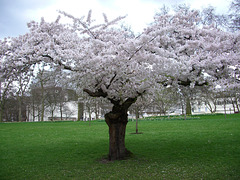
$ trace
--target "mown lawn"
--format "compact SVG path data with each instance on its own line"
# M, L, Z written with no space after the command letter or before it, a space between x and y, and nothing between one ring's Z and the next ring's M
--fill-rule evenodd
M88 122L52 122L18 123L0 123L0 179L110 179L218 179L240 179L240 114L234 114L232 115L220 115L207 116L201 115L188 117L186 121L179 117L156 117L151 119L139 121L139 131L144 134L132 134L135 130L135 122L130 121L127 126L126 141L127 148L133 152L134 156L130 159L121 161L108 162L101 159L108 153L108 126L103 122L92 122L90 127Z

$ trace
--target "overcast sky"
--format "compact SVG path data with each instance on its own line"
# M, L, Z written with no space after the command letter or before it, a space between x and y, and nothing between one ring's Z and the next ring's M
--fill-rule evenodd
M46 21L52 21L56 19L58 15L57 10L62 10L67 12L77 17L82 17L80 16L86 15L91 8L93 12L93 18L98 20L102 20L100 16L103 12L106 13L109 19L113 19L118 16L128 15L125 21L135 32L141 32L144 27L153 20L154 15L164 4L170 7L174 5L184 3L190 6L195 9L200 9L208 6L209 5L215 6L218 14L227 13L231 0L0 0L0 39L10 36L16 36L28 32L26 23L32 20L40 21L41 17L44 17Z

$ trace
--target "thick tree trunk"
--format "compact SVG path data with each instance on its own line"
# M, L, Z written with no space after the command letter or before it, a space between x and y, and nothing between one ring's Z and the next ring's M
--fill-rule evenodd
M105 120L109 127L109 152L108 157L110 161L125 159L131 155L131 152L126 149L125 144L125 136L126 126L128 122L127 113L122 112L116 113L110 112L105 115Z
M126 149L125 144L125 136L126 126L128 122L128 116L127 112L129 107L134 103L136 102L137 98L128 98L125 102L121 104L120 101L116 101L112 100L111 101L114 105L111 112L107 113L105 116L105 120L107 124L109 127L109 153L108 157L110 161L119 160L125 159L125 158L129 157L132 153Z
M107 124L109 127L109 152L108 157L110 161L119 160L124 159L130 156L132 153L126 149L125 144L125 136L126 126L128 122L128 116L127 112L129 107L134 103L136 102L138 96L139 96L145 92L139 93L137 94L139 95L133 98L129 98L122 102L120 100L116 100L108 98L113 105L112 111L106 114L105 115L105 120ZM108 94L101 89L97 91L93 92L87 89L84 89L84 92L88 93L90 96L95 97L102 97L106 98ZM112 82L114 78L110 81ZM110 83L109 87L112 84Z

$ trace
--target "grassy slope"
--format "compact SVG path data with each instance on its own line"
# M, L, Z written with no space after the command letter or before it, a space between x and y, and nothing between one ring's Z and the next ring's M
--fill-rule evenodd
M134 153L134 157L128 160L105 163L99 160L108 150L108 130L107 125L103 122L93 122L90 127L87 122L57 122L53 123L49 122L41 123L0 123L0 179L202 179L240 179L240 114L228 115L226 120L224 115L204 116L195 116L186 121L175 118L169 118L172 120L164 120L160 119L152 121L139 121L139 131L144 134L129 134L135 131L135 122L129 122L127 129L126 140L126 147Z

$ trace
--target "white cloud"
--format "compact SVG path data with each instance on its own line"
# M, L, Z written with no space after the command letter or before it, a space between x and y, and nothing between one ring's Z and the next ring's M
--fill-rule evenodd
M197 0L193 0L189 1L190 0L174 1L174 0L169 2L156 0L112 0L114 1L106 0L57 0L49 6L45 8L31 11L28 12L29 16L34 14L34 19L39 20L41 16L44 16L46 20L52 21L55 20L58 15L57 10L62 10L67 12L77 17L82 17L80 16L87 15L88 10L92 9L93 13L93 18L97 19L98 21L102 21L102 13L106 13L109 19L113 19L119 16L128 15L125 21L128 25L130 25L135 32L141 32L142 30L147 24L152 22L154 15L158 10L164 3L171 5L179 3L183 3L190 4L192 8L198 9L210 5L214 6L218 6L218 12L223 12L223 8L226 12L230 0L200 0L202 1Z
M231 0L168 0L170 1L162 0L35 0L33 4L33 0L22 0L21 3L16 0L9 1L5 0L0 0L0 15L2 11L2 20L0 17L0 27L3 28L0 33L0 38L3 38L8 32L11 37L14 34L16 36L23 33L27 31L26 27L26 23L32 20L40 21L41 17L43 17L48 21L54 21L58 15L57 10L62 10L67 12L77 17L80 17L87 14L91 8L93 12L93 18L99 21L103 21L102 13L106 13L110 20L115 18L119 16L128 15L125 21L128 25L130 25L135 32L141 32L142 30L147 24L152 22L154 15L157 11L164 4L171 6L174 4L183 3L190 4L192 8L197 8L206 7L210 4L215 7L217 7L217 12L222 13L227 12Z
M231 0L192 0L190 3L192 8L196 9L205 8L209 6L210 5L214 7L217 7L216 12L221 14L223 13L227 13Z
M45 8L34 10L29 10L25 13L27 17L31 17L35 20L39 21L42 16L48 21L54 21L58 15L57 10L62 10L75 16L80 17L87 14L91 8L93 12L93 18L99 21L103 21L102 13L106 13L109 19L113 19L120 16L128 15L125 22L131 26L134 31L142 31L146 24L151 22L155 13L159 7L155 4L147 1L141 2L141 0L121 0L111 1L111 3L103 3L99 0L87 0L83 1L67 0L59 0L55 3Z

